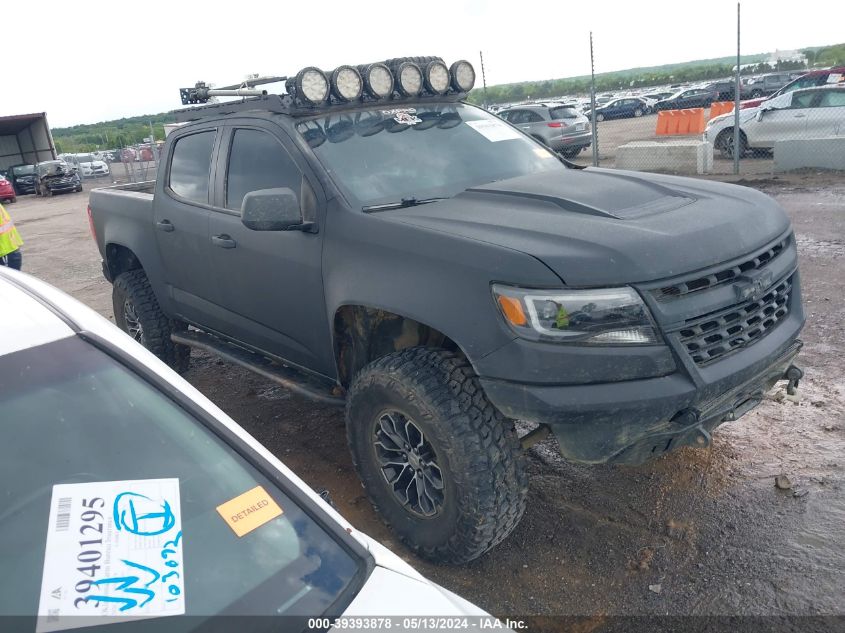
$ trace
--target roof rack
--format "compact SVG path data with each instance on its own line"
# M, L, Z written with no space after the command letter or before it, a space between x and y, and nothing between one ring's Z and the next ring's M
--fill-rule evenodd
M315 67L305 67L294 77L252 75L239 84L217 88L210 87L201 80L192 87L179 89L182 106L198 106L172 111L178 122L193 121L203 117L243 111L263 110L297 116L306 116L324 112L348 110L376 104L392 107L409 103L428 102L454 102L464 98L474 85L475 71L467 61L460 60L447 67L440 57L400 58L358 66L340 66L329 74ZM271 94L258 86L285 81L284 94ZM208 103L216 97L241 97L239 101Z
M171 111L178 123L194 121L207 116L220 115L244 111L260 110L290 114L295 109L292 98L288 95L274 95L265 93L260 96L245 98L239 101L234 101L218 103L213 103Z

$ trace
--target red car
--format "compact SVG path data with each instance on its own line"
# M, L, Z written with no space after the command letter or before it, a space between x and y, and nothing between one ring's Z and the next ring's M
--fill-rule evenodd
M742 101L740 105L740 109L744 109L758 106L765 101L772 99L780 95L799 89L825 85L830 84L845 85L845 66L841 66L822 70L811 71L797 78L769 96Z
M16 194L13 186L11 182L5 178L0 178L0 201L7 201L10 203L16 202Z

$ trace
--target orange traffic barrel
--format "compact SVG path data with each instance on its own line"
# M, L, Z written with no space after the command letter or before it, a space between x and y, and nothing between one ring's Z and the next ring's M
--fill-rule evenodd
M668 111L658 111L656 131L656 135L668 135L668 130L669 120L670 116Z

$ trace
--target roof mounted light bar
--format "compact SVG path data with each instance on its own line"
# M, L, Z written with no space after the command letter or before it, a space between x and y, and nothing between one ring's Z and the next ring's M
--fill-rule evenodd
M215 96L226 97L259 98L268 96L267 91L255 87L264 84L285 81L287 95L280 95L279 105L292 114L303 114L307 111L330 106L349 106L360 103L451 97L450 102L464 96L474 87L475 72L471 64L463 59L447 67L440 57L403 58L359 66L340 66L329 74L316 67L306 67L292 77L252 77L241 84L212 89L203 82L198 82L193 88L180 88L180 97L183 105L204 104Z

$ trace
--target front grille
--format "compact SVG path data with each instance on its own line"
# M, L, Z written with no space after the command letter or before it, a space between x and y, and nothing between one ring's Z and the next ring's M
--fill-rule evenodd
M759 340L787 316L790 293L792 286L790 277L769 288L764 296L757 300L735 305L718 311L687 320L684 326L679 331L681 342L697 365L702 366L752 344Z
M666 301L690 294L694 292L711 288L731 281L749 271L761 268L772 261L789 246L790 236L770 248L743 262L708 275L663 287L653 291L657 301Z

